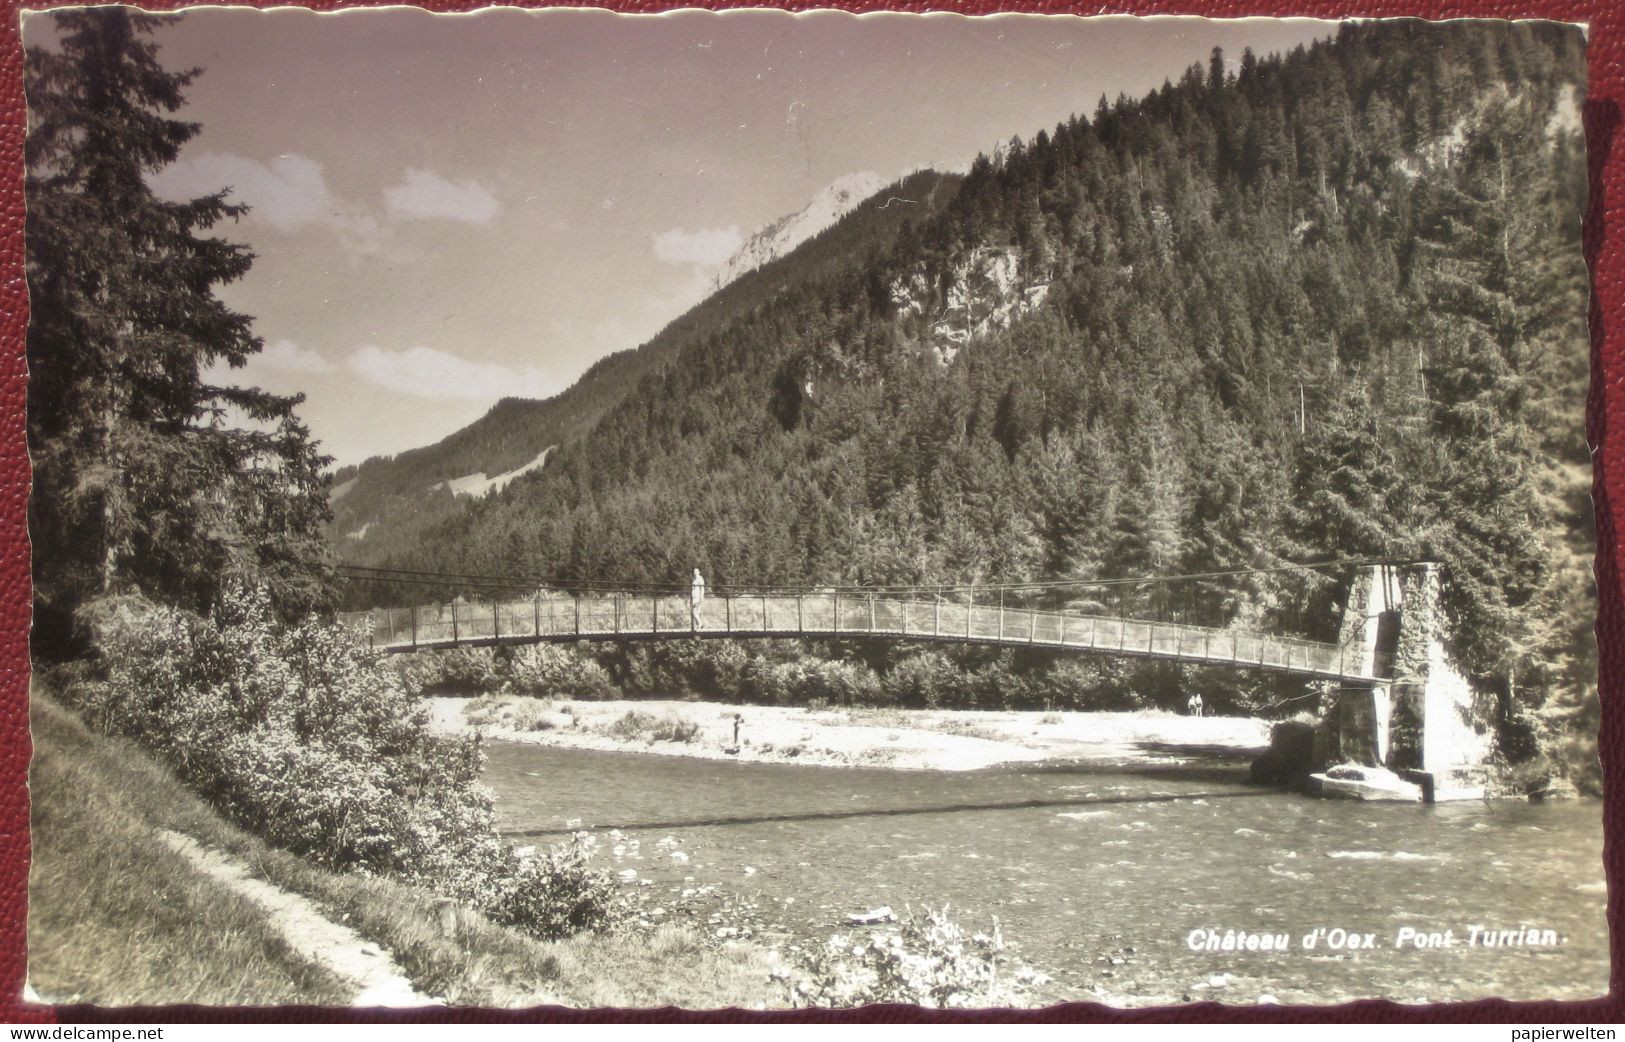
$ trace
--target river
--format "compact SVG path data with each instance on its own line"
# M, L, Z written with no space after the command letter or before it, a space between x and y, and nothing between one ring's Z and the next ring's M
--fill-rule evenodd
M788 948L847 931L845 915L877 906L950 906L957 922L985 930L996 918L1019 957L1051 976L1044 1000L1095 1000L1130 1006L1188 1001L1330 1003L1373 997L1420 1003L1480 998L1581 999L1607 991L1608 950L1600 804L1464 803L1430 806L1329 801L1246 786L1244 761L1203 758L1149 767L1043 764L958 772L811 767L553 748L492 742L486 780L498 795L499 825L519 842L556 843L571 829L594 829L616 871L635 872L653 907L727 934L743 920L750 935ZM1206 930L1288 937L1286 951L1208 951ZM1556 944L1493 947L1469 942L1473 925L1489 930L1550 929ZM1441 935L1437 948L1396 947L1404 927ZM1345 934L1375 943L1369 951L1330 947ZM1308 949L1305 934L1324 929Z

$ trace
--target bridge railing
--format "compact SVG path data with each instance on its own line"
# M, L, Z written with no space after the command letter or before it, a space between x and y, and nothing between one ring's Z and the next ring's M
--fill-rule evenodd
M687 595L614 594L571 596L537 594L529 598L433 605L346 615L374 647L394 650L511 641L675 634L823 636L888 635L936 640L1057 647L1161 658L1185 662L1250 666L1331 677L1377 678L1392 674L1391 656L1374 654L1360 646L1341 647L1293 637L1082 613L934 600L902 599L832 592L729 594L705 600L696 626Z

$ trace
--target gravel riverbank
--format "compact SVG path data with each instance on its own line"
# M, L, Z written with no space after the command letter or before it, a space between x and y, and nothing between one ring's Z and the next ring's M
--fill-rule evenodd
M927 770L972 770L1005 763L1081 760L1121 764L1166 762L1190 755L1245 755L1268 745L1269 721L1236 717L1192 717L1154 710L1126 712L1073 712L776 707L676 700L551 701L518 696L490 698L434 697L427 700L435 730L448 734L481 734L493 739L571 748L629 751L718 759Z

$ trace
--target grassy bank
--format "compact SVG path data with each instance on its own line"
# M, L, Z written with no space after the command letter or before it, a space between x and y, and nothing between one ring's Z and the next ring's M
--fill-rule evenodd
M103 1004L349 1004L345 983L299 960L254 907L195 871L157 838L161 828L182 833L245 862L256 877L312 899L327 914L388 951L419 990L455 1004L504 1007L539 1005L708 1008L784 1005L783 991L770 980L771 952L748 945L711 946L693 931L677 926L543 942L495 925L471 909L457 909L453 933L444 932L433 896L387 880L320 871L224 822L161 767L127 742L92 734L69 712L36 688L31 715L35 747L32 775L34 858L30 879L29 970L33 988L49 1001Z
M44 999L60 1002L90 1002L103 1005L191 1003L212 1004L309 1002L338 1005L348 1000L342 982L298 959L253 905L203 876L160 840L150 813L164 806L185 814L186 795L130 746L96 739L62 708L36 695L31 716L34 744L31 780L33 854L30 875L28 936L30 984Z

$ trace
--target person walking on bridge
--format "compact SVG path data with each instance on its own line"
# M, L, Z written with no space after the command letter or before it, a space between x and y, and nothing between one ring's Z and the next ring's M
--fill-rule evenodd
M705 595L705 580L697 566L694 570L691 586L691 618L692 628L697 629L702 627L701 614L701 608Z

